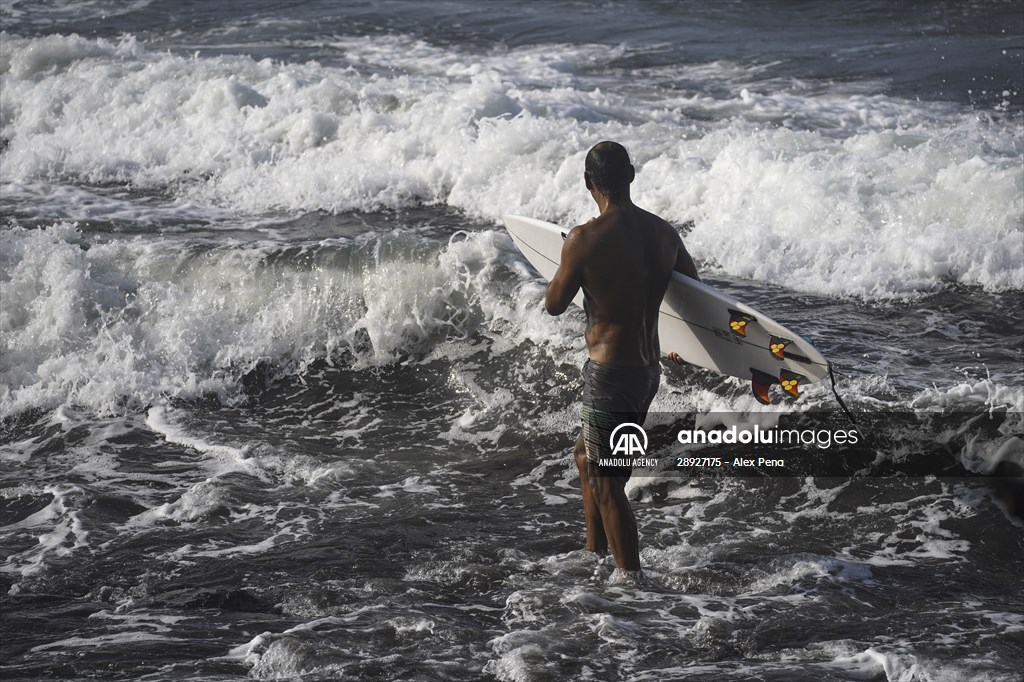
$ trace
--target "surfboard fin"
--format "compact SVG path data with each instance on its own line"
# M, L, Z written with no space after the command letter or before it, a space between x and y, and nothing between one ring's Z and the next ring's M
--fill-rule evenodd
M785 348L793 341L772 335L769 342L769 349L773 356L780 360L785 360Z
M786 369L780 369L779 382L785 392L795 397L799 397L799 383L806 378L804 376Z
M779 381L774 377L757 369L751 368L751 384L753 395L758 402L764 405L770 405L772 402L769 393L770 385Z
M732 309L728 309L730 316L729 326L732 332L740 336L745 337L747 324L751 322L756 322L756 318L745 313Z

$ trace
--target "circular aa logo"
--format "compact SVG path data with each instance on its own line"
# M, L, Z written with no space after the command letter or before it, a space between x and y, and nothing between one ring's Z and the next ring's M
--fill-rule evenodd
M609 438L609 444L612 450L612 455L638 456L645 455L648 444L648 438L646 432L640 425L626 422L618 425L612 432Z

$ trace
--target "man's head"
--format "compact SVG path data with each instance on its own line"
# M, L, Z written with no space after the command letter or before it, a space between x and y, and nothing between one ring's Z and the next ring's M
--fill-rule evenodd
M629 186L636 174L625 148L616 142L602 141L589 150L585 163L585 181L588 189L598 192L612 202L616 202L629 198Z

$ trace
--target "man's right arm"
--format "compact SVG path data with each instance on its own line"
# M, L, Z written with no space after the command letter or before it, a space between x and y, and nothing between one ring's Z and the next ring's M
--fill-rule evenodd
M562 245L560 263L546 290L545 303L545 308L549 314L556 316L562 314L567 308L582 286L583 282L582 275L583 263L580 240L581 235L580 228L576 227L569 232Z

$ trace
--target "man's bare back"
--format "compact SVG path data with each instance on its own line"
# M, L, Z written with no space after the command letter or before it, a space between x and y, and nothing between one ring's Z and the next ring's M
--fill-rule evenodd
M587 324L586 339L590 357L596 361L624 367L652 366L659 362L658 311L674 270L699 280L695 267L678 234L666 221L628 202L613 204L593 188L592 193L602 211L600 216L571 230L563 245L560 265L547 290L546 309L554 316L564 311L579 289L583 289Z
M624 367L650 366L659 363L658 312L673 271L696 273L676 231L662 219L636 206L609 206L601 215L571 230L563 249L563 257L568 253L571 259L579 259L587 322L586 339L590 357L596 361Z

